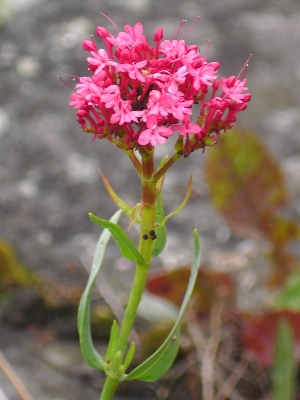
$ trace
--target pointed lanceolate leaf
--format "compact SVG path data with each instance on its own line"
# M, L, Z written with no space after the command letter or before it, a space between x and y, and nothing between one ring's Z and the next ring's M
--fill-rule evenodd
M132 380L137 379L142 381L151 382L155 381L161 377L169 370L173 363L177 355L180 343L180 326L176 325L172 330L172 335L169 335L166 340L160 348L151 356L144 362L136 368L130 373L128 375L125 380Z
M118 337L119 330L118 327L116 320L114 320L112 325L110 335L109 342L106 353L105 358L107 360L111 360L116 351L116 349Z
M126 215L130 217L133 211L132 207L130 206L121 199L116 193L111 186L108 180L99 168L99 172L102 178L105 185L107 191L111 198L114 202Z
M175 360L180 344L180 325L184 314L193 291L194 286L196 281L200 264L201 254L201 250L199 238L196 229L194 232L194 257L191 269L191 274L185 295L176 321L173 328L164 342L155 353L146 360L127 375L126 380L138 379L143 381L152 382L158 379L167 372Z
M124 231L121 227L110 221L104 220L99 218L91 213L89 215L92 221L96 224L100 226L109 230L114 239L118 245L123 256L124 257L133 261L140 264L144 263L143 257L141 255L138 250Z
M133 358L135 351L136 346L134 342L132 342L128 351L125 358L124 362L120 368L121 368L121 373L122 371L123 375L129 366Z
M92 367L96 369L103 370L105 367L105 359L98 353L93 344L91 335L90 312L90 306L92 290L97 276L101 267L106 247L111 235L111 233L106 228L102 233L98 241L94 255L91 272L84 292L79 305L78 314L78 329L80 340L81 351L86 362ZM121 215L122 211L120 210L115 213L111 219L111 223L117 223Z

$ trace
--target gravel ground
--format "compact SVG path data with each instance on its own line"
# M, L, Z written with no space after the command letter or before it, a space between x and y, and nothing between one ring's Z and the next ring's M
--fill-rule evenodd
M172 36L181 20L186 18L190 23L197 14L201 18L189 33L187 42L198 43L203 52L211 39L209 59L220 61L222 75L237 74L249 55L253 54L248 72L248 85L253 97L248 109L239 119L240 124L257 131L278 158L287 173L291 196L292 214L299 218L300 210L298 177L300 170L299 104L300 62L300 4L296 1L262 0L204 0L200 1L156 0L72 0L9 0L11 12L0 28L0 89L0 208L1 236L15 245L23 262L33 270L48 278L56 278L69 283L70 268L80 268L81 263L89 263L99 230L92 224L87 216L88 211L107 219L116 210L105 191L97 170L101 168L120 195L133 204L139 201L138 183L125 156L105 142L91 140L77 126L75 113L67 104L71 91L56 78L67 74L86 75L85 53L81 50L81 41L93 34L96 25L111 26L99 13L104 12L121 28L125 20L129 25L141 20L150 37L158 26L164 27L165 37ZM77 344L58 341L46 355L31 346L31 336L10 331L10 327L1 326L0 344L4 353L25 382L34 399L98 399L97 390L81 380L86 368L80 357ZM194 172L195 190L198 194L169 226L170 238L167 249L161 260L163 264L185 263L190 253L192 228L198 228L202 237L205 257L218 246L227 249L238 241L229 234L224 236L224 225L210 205L206 186L202 180L201 165L206 155L194 154L187 159L181 161L171 170L165 186L166 205L171 209L180 202L190 172ZM109 280L113 285L117 275L126 278L127 266L121 263L116 252L111 248ZM18 400L2 376L0 378L10 400ZM178 255L176 250L184 241L185 245ZM67 361L60 361L62 352ZM151 391L149 398L157 398ZM81 278L86 276L82 267ZM62 368L63 375L56 372Z

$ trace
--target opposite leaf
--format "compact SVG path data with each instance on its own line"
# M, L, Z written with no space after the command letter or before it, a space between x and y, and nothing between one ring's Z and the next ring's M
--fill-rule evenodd
M93 344L91 335L90 312L90 306L92 290L97 276L101 267L106 247L111 235L112 234L106 228L102 233L97 243L94 255L91 272L85 289L79 304L78 315L78 329L82 354L86 362L92 367L99 370L103 370L105 367L105 359L98 353ZM117 223L121 215L122 211L120 210L115 213L111 219L111 223Z
M123 256L124 257L133 261L140 264L144 263L143 257L141 255L138 250L124 231L121 227L110 221L104 220L99 218L91 213L89 215L92 221L96 224L110 231L111 234L118 245Z
M111 198L115 203L126 215L130 217L133 211L132 207L130 206L121 199L116 193L111 186L108 180L99 168L99 172L102 178L108 193L109 194Z
M180 344L180 325L188 304L190 298L192 294L197 277L201 258L201 250L199 238L196 229L194 232L194 257L191 269L191 274L185 295L175 324L165 341L155 353L127 375L126 380L138 379L143 381L152 382L158 379L167 372L175 360Z
M114 320L112 325L109 339L109 343L107 349L105 357L106 361L111 359L115 353L116 352L116 348L118 337L119 331L118 326L116 320Z

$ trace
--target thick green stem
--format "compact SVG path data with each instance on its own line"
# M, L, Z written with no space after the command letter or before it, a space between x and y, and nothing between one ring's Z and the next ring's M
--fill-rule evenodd
M138 249L143 258L144 262L136 265L136 272L132 288L120 330L116 350L116 355L122 355L113 357L110 368L110 372L106 379L104 387L101 395L100 400L109 400L113 399L114 394L119 382L121 379L120 368L125 356L131 331L136 318L137 310L142 297L149 269L152 259L152 251L155 235L156 193L156 184L154 180L154 171L153 152L149 151L142 154L142 174L141 178L142 190L142 206L140 222L141 227L140 232L139 245Z
M115 393L118 385L119 383L118 379L115 379L109 376L107 376L101 393L100 400L109 400L113 399Z
M156 197L156 186L153 180L154 173L153 152L150 153L142 154L142 164L143 168L142 185L142 197L141 226L139 242L139 251L145 262L142 264L137 264L135 276L132 289L126 309L119 335L118 350L121 351L124 357L129 338L136 316L138 306L140 302L146 281L149 269L152 259L152 255L153 241L150 233L154 228L155 215Z

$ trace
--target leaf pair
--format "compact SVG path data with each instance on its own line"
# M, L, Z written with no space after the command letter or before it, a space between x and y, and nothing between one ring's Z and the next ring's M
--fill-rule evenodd
M155 221L156 227L156 238L152 254L153 257L158 256L163 250L166 244L167 237L165 225L168 219L177 214L186 204L190 196L192 188L192 174L189 179L187 190L184 198L182 202L175 210L165 217L164 213L161 189L163 184L164 177L160 178L157 183L156 217ZM134 208L125 203L116 193L111 186L105 175L99 170L100 173L108 193L117 206L130 218L130 227L135 222L139 222L139 219L141 211L141 203L137 204ZM104 220L99 221L98 217L90 214L91 219L97 224L105 228L109 225L105 225ZM160 164L159 168L165 164L167 157ZM120 235L116 231L114 235ZM126 256L122 253L124 257Z
M109 221L101 219L90 213L90 217L94 223L104 228L105 228L100 237L97 243L94 255L91 272L84 292L79 305L78 316L78 328L82 353L86 362L95 369L103 370L106 366L106 359L100 355L95 348L92 341L90 322L90 310L91 296L95 281L101 267L106 247L112 235L118 245L123 256L124 257L140 264L144 263L143 258L135 246L122 228L117 225L118 222L122 213L122 210L118 210ZM112 330L112 338L118 335L116 323ZM111 347L107 350L111 351ZM115 342L112 339L111 343Z
M123 355L118 353L116 346L119 331L115 320L111 330L111 336L105 359L98 353L93 344L90 325L90 307L92 290L97 276L100 270L106 247L111 236L113 236L118 245L123 256L138 263L143 263L143 258L126 234L117 224L121 215L122 211L118 210L109 221L103 220L91 214L90 215L91 219L98 225L105 228L98 241L95 252L90 276L86 287L80 302L78 314L78 328L80 339L80 345L85 361L94 368L100 370L105 370L107 366L106 359L118 357L122 358ZM135 345L132 344L122 365L122 361L120 358L121 371L124 375L119 380L129 380L138 379L151 382L156 380L166 373L172 364L177 354L180 342L180 324L190 298L197 278L198 270L200 265L201 251L199 238L196 230L194 233L194 258L190 277L186 293L177 319L173 328L165 341L157 351L151 356L127 375L124 374L134 356Z

